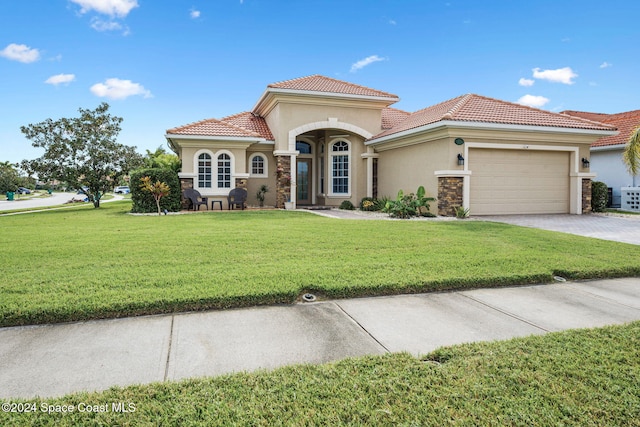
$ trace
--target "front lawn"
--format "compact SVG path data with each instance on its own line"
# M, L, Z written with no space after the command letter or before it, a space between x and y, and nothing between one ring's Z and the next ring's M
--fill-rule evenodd
M13 400L15 407L35 409L34 413L0 412L0 424L4 426L93 426L116 425L141 426L228 426L232 425L271 426L446 426L640 426L640 323L588 330L570 331L490 343L476 343L439 349L421 360L404 353L345 360L318 366L298 366L282 368L271 372L245 373L209 378L111 389L101 393L79 393L56 399ZM65 407L74 409L71 413L52 413L42 412Z
M640 246L636 246L502 224L473 221L362 221L330 219L303 212L275 211L215 212L184 215L134 216L126 214L131 206L129 201L106 203L99 209L74 208L30 214L0 217L0 265L4 265L0 285L0 326L54 322L202 309L291 302L303 292L311 291L327 298L547 282L555 275L571 278L587 278L640 275Z

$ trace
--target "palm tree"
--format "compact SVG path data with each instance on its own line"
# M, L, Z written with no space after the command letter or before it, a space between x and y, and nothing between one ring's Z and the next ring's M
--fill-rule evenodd
M631 134L629 138L628 143L625 148L623 154L623 160L627 167L627 169L632 176L634 181L633 185L635 186L635 177L640 174L640 126L638 126Z

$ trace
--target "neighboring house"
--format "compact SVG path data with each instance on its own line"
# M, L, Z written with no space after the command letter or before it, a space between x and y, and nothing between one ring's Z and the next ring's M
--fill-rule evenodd
M472 215L527 213L582 213L590 210L591 173L581 159L589 157L589 146L601 137L615 135L615 127L580 118L572 117L472 94L464 95L413 113L389 107L400 100L397 95L318 75L269 84L252 110L220 119L208 119L167 130L165 138L182 160L181 180L183 188L194 187L204 196L223 199L233 187L246 187L249 192L249 204L256 204L255 195L262 183L268 185L266 204L281 207L289 200L295 206L338 206L346 199L357 205L363 197L395 197L398 191L413 192L421 185L438 200L431 209L441 215L454 215L458 206L469 208Z
M629 174L627 168L622 159L622 153L634 129L640 125L640 110L637 110L615 114L607 114L566 110L562 113L614 126L620 130L618 134L599 139L591 145L591 170L597 174L597 180L603 182L612 189L612 206L621 207L621 187L636 187L640 185L640 179Z

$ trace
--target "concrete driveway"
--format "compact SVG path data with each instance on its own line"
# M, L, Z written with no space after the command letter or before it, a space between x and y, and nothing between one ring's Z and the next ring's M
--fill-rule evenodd
M0 328L0 399L16 398L51 397L79 391L103 390L111 387L273 368L297 363L323 363L348 357L406 351L416 355L428 353L442 346L475 341L499 340L568 329L618 324L640 319L640 277L505 288L327 301L316 303L92 321L52 325Z
M478 219L497 222L561 232L601 239L640 245L640 215L630 215L620 216L593 214L577 215L568 215L559 214L555 215L506 215L474 217Z

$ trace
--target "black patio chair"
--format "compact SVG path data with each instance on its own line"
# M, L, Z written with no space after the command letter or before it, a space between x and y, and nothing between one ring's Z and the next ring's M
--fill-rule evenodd
M189 200L194 211L199 209L200 205L205 205L208 211L208 197L202 197L198 191L194 189L187 189L183 191L183 197Z
M233 209L237 206L240 206L243 211L246 206L247 194L247 190L243 188L235 188L231 190L228 196L228 202L229 210Z

